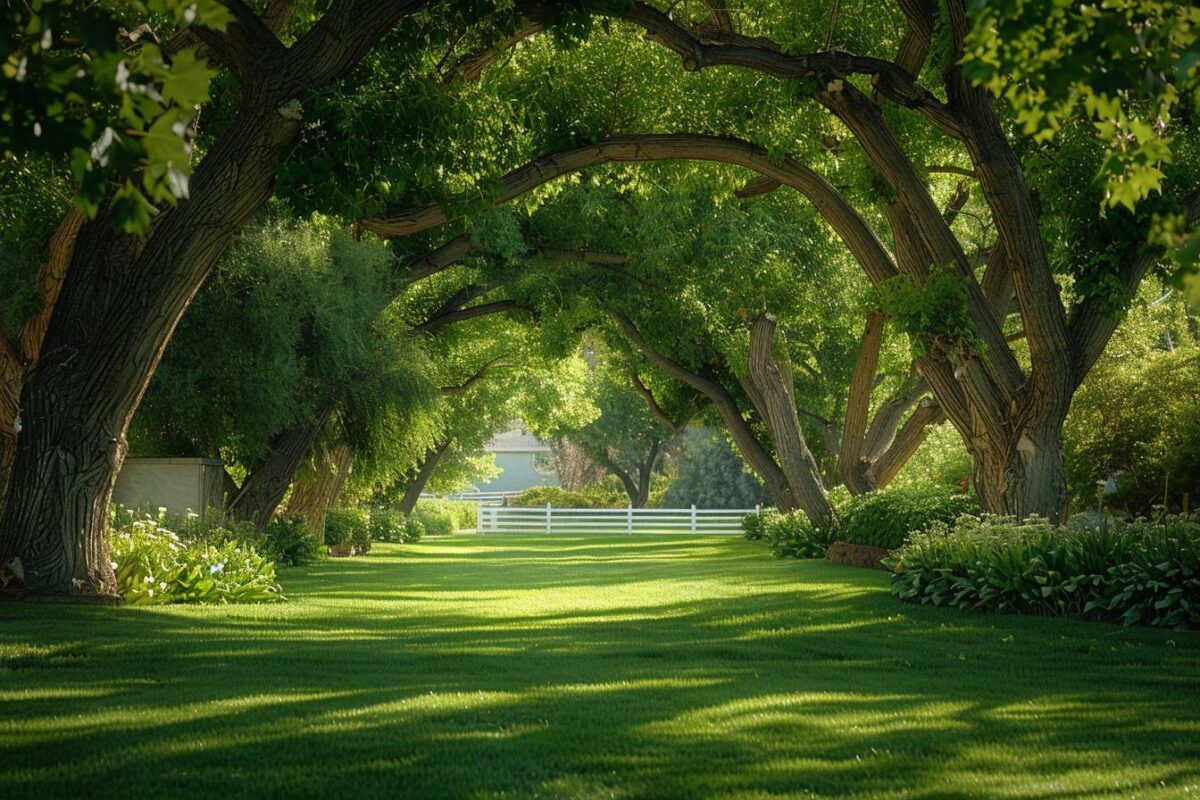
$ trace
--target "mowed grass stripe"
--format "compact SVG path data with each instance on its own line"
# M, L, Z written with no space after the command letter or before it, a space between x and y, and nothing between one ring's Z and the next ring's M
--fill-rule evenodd
M289 603L273 606L113 608L0 606L0 796L79 797L181 796L532 797L730 797L948 798L952 797L1177 798L1200 790L1200 635L1053 620L975 614L903 605L889 596L884 573L770 558L760 545L722 536L454 536L409 546L380 545L368 556L282 572Z

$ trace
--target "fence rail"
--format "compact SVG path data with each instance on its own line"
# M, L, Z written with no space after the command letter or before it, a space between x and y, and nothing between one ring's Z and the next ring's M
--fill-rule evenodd
M549 504L543 507L478 506L477 533L624 533L629 534L684 533L729 535L742 533L741 522L746 515L759 513L759 509L740 509L650 508L598 509L556 508Z

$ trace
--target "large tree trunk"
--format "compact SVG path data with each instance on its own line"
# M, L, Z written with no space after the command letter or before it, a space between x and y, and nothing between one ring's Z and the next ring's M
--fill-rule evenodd
M275 511L282 501L297 471L312 451L322 428L332 412L327 409L315 420L296 423L273 436L266 460L247 476L240 489L227 508L227 513L237 519L248 522L260 529L270 523Z
M814 458L808 448L800 426L794 395L793 377L788 359L776 359L774 352L776 323L774 317L765 313L755 320L751 330L747 386L751 399L765 423L774 443L778 461L794 498L814 525L827 529L834 523L834 512Z
M450 440L446 439L433 448L428 450L413 480L407 487L400 504L400 509L406 516L412 513L423 491L441 458L449 447Z
M296 519L303 519L307 528L315 535L320 542L324 541L325 520L328 510L336 503L351 469L351 456L348 446L341 441L329 452L324 452L314 467L314 474L307 480L297 481L285 511L285 517Z
M6 505L0 521L0 563L16 559L28 594L116 599L115 577L110 564L105 522L113 485L125 457L127 427L180 317L235 233L270 196L278 151L297 131L299 122L249 99L230 132L219 140L193 176L191 199L162 214L145 242L117 233L106 211L82 230L50 319L38 363L26 377L21 396L22 433L18 439Z

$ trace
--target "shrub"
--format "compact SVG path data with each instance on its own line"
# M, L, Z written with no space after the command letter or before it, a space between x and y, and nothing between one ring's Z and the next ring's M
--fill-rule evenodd
M463 529L474 528L476 523L476 504L470 501L452 500L437 498L423 498L418 501L413 511L432 534L434 530L430 525L431 520L449 519L449 530L446 530L448 524L443 521L436 522L434 526L438 532L453 533L458 530Z
M323 556L323 550L317 537L306 525L303 519L273 519L262 534L262 550L278 564L289 566L302 566L318 560Z
M381 508L370 511L370 535L372 540L382 542L401 542L404 538L406 518L402 512L392 509Z
M745 538L751 541L763 540L766 536L768 525L780 515L775 509L766 509L759 513L746 515L742 521L742 527Z
M454 533L456 529L454 519L450 512L443 507L429 502L423 506L419 502L412 515L421 523L425 532L431 535L449 535Z
M682 436L683 451L679 459L678 471L668 487L661 504L669 507L686 508L693 504L704 508L743 509L770 502L770 498L760 480L747 470L746 465L733 449L724 435L707 428L688 428Z
M425 533L425 525L415 516L409 516L405 521L403 532L403 542L410 543L420 541L423 537Z
M839 520L834 538L851 543L893 550L904 544L909 534L925 529L934 523L951 521L963 514L977 512L978 506L970 495L956 494L941 486L890 488L857 496L850 501Z
M544 507L548 502L556 507L571 508L626 508L629 504L629 496L618 488L597 484L578 491L571 491L555 486L540 486L532 487L511 498L508 504L517 507Z
M157 520L148 517L140 520L126 520L112 530L110 541L118 591L130 604L157 604L191 602L217 602L240 603L277 601L284 598L277 582L274 563L259 554L251 544L232 540L217 544L205 542L186 543L174 532L160 525Z
M915 534L886 564L893 571L892 590L899 598L934 605L1069 617L1174 628L1200 627L1200 518L1172 518L1162 525L1139 522L1078 529L1053 528L1042 520L1016 524L1012 519L963 517L952 524L937 524L928 532Z
M326 517L325 544L331 547L348 543L357 545L364 540L369 543L369 515L365 510L348 508L335 508L328 511Z
M808 558L822 558L830 541L829 532L815 527L801 511L794 511L787 513L773 512L765 526L765 539L776 557Z

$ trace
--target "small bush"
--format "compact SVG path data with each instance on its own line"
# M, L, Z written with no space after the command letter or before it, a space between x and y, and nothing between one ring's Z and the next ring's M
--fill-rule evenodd
M433 503L427 503L423 505L419 502L414 509L413 515L422 525L425 533L432 535L449 535L454 533L456 529L454 517L446 508L439 504Z
M351 543L357 545L364 540L369 543L369 515L365 510L348 508L335 508L327 511L325 534L325 544L331 547Z
M770 523L780 515L775 509L767 509L759 513L746 515L741 522L744 535L747 540L754 541L762 540L766 537L767 529Z
M629 496L618 488L596 484L579 491L571 491L555 486L540 486L532 487L509 499L508 505L516 507L543 507L548 503L555 507L570 508L606 508L610 509L625 508L629 505Z
M451 500L440 498L423 498L418 501L413 512L427 527L434 518L448 518L450 522L450 529L447 533L453 533L458 530L475 528L476 522L476 504L470 501L456 500ZM445 530L446 522L438 522L435 526L440 531ZM429 533L434 533L432 527Z
M392 509L381 508L370 511L370 535L372 540L382 542L399 542L404 540L406 517L402 512Z
M886 564L893 571L892 592L902 599L934 605L1069 617L1172 628L1200 628L1200 518L1170 518L1165 524L1127 523L1080 529L1055 528L1040 520L1017 525L1012 519L962 517L952 524L936 524L928 532L915 534Z
M262 535L262 548L267 555L278 564L289 566L302 566L318 560L323 556L323 550L315 534L310 531L303 519L274 519L267 527Z
M419 542L423 537L425 533L425 525L415 516L409 516L405 521L403 533L403 541L407 543Z
M815 527L801 511L793 511L785 514L775 512L766 524L764 537L775 556L797 558L822 558L829 543L829 532Z
M278 601L284 598L277 582L274 563L259 554L251 544L237 541L185 543L177 534L150 517L139 520L126 520L111 530L110 543L118 590L128 603L140 605L193 602L214 602L241 603Z
M954 494L942 486L891 488L860 495L850 500L840 518L833 536L837 540L891 550L901 547L911 533L923 530L935 523L944 523L952 521L962 514L978 512L977 502L970 495Z

